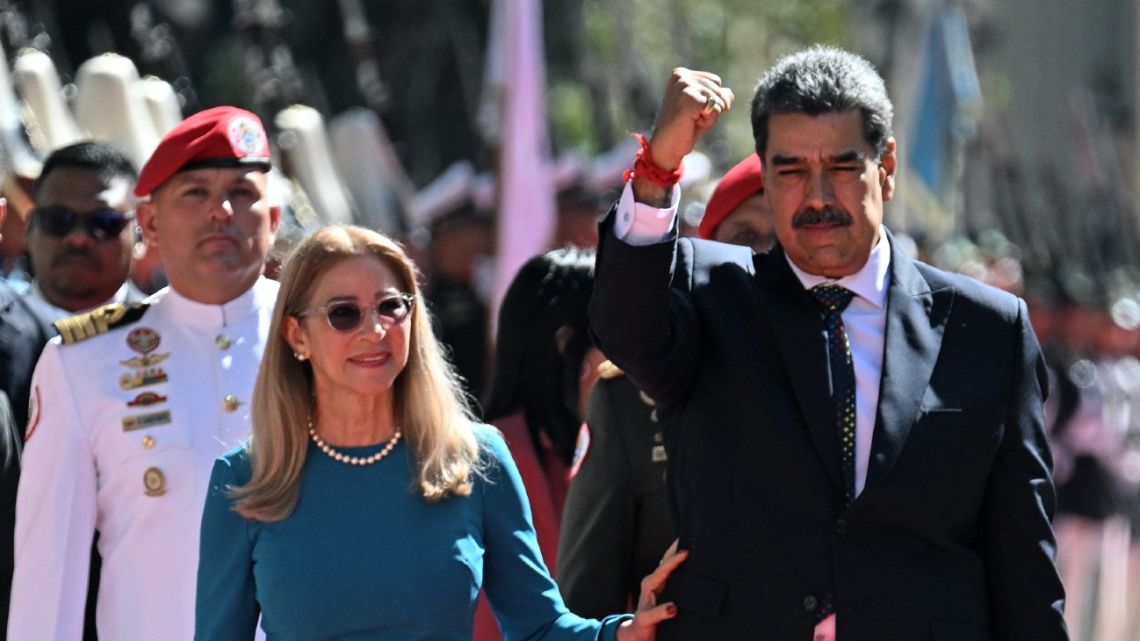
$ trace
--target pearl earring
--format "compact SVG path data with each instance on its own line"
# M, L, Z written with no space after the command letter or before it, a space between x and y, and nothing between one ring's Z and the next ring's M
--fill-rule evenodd
M300 361L304 362L303 361L307 360L307 356L299 352L294 352L293 354L296 360Z

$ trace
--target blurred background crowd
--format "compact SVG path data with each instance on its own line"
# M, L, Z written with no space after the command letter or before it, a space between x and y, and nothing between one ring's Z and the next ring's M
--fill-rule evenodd
M1032 319L1050 360L1053 388L1049 408L1060 502L1057 525L1073 638L1094 641L1137 639L1140 586L1140 240L1136 194L1140 179L1137 99L1140 94L1140 11L1131 0L1008 0L999 3L982 0L548 0L0 0L0 171L8 209L0 242L0 267L7 282L20 291L33 290L36 277L25 235L34 182L49 152L88 137L113 142L141 166L163 133L185 116L215 104L236 104L260 114L269 129L277 167L272 186L286 207L277 252L324 222L356 222L403 240L424 271L435 320L473 396L482 399L490 386L495 310L525 260L552 247L596 245L596 220L614 198L637 145L628 133L649 130L669 68L683 66L714 71L745 100L759 76L778 56L815 41L857 50L878 66L894 98L901 163L899 197L887 210L887 223L922 259L1018 293L1030 302ZM681 210L686 226L695 231L717 178L753 150L747 109L735 109L686 162ZM162 287L161 257L140 242L133 247L131 283L145 294ZM555 442L567 458L572 449L560 433Z

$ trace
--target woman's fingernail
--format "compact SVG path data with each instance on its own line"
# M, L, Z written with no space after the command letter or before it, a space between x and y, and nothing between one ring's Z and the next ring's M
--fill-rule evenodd
M670 616L675 616L677 611L676 605L674 604L669 604L666 609L667 614Z

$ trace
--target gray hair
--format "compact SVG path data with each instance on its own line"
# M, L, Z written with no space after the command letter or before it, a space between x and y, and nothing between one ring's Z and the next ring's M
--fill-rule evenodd
M864 139L880 154L885 150L887 141L892 135L893 106L887 94L884 81L871 63L856 54L834 47L815 45L805 50L781 57L760 80L751 106L751 120L757 153L764 158L769 136L769 116L774 113L802 113L812 116L858 110L862 113Z

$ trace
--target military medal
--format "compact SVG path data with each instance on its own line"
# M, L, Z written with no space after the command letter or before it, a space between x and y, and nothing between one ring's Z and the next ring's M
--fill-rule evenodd
M156 349L161 341L159 334L152 329L144 327L140 327L131 330L127 335L126 340L128 346L131 350L144 355L148 354Z
M145 386L168 382L168 377L164 370L160 367L149 367L138 370L133 373L125 373L121 375L119 383L122 390L127 390L134 389Z
M121 421L124 432L148 428L171 423L172 421L170 410L164 410L162 411L139 415L123 417Z
M135 357L129 359L121 360L120 364L128 367L137 368L151 367L165 360L170 356L170 352L165 353L145 354L141 356Z
M168 397L152 392L142 392L133 399L127 402L127 407L143 407L165 402Z
M160 469L156 467L150 467L144 473L143 477L145 492L146 496L161 496L165 494L165 480L164 475Z

